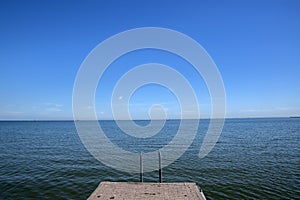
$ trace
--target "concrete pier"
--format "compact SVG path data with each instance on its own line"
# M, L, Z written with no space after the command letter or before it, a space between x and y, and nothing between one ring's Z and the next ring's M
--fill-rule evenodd
M101 182L94 192L90 196L87 200L109 200L113 199L118 200L155 200L153 199L160 200L206 200L204 195L201 190L197 186L195 183L156 183L124 182Z

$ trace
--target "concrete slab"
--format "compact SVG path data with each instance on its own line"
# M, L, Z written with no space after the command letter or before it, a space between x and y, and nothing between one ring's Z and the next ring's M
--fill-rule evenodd
M91 195L87 200L112 200L110 199L119 200L155 200L153 199L160 200L206 200L204 195L195 183L151 183L129 182L101 182L94 192Z

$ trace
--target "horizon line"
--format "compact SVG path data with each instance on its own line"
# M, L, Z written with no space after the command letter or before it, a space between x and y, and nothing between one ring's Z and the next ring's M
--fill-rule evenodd
M0 119L1 123L3 121L26 121L30 122L41 121L133 121L142 121L161 120L200 120L221 119L257 119L276 118L300 118L300 116L267 116L263 117L234 117L216 118L188 118L184 119L178 118L158 119L100 119L96 120L88 119L81 119L77 120L73 119Z

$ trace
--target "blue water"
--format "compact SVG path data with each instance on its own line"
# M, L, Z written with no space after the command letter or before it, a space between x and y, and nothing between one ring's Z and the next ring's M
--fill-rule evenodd
M198 133L193 143L183 156L174 163L163 169L163 182L181 182L185 181L196 182L203 190L208 199L300 199L300 118L262 118L260 119L227 119L220 139L209 155L202 159L198 157L199 149L210 120L201 120ZM86 199L101 181L139 181L139 175L121 172L110 168L102 164L90 155L81 143L73 121L1 121L0 126L0 199ZM100 123L110 139L116 144L130 151L137 152L144 150L151 151L161 147L171 141L177 130L180 120L169 120L160 133L147 140L134 140L121 132L113 121L104 121ZM158 175L157 171L144 174L144 181L151 182L158 182ZM149 122L139 121L136 123L145 124Z

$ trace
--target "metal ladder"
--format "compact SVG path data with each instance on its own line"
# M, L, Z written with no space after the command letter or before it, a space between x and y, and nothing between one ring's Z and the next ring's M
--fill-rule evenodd
M161 163L162 165L161 159L161 155L160 151L158 151L159 167L159 183L162 183L162 170ZM140 154L140 182L143 182L143 162L142 151Z

